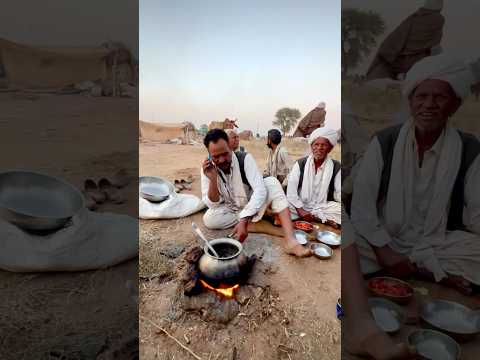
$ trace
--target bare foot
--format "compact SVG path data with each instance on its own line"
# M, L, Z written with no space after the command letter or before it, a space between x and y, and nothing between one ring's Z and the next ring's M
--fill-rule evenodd
M312 253L311 249L305 247L299 244L298 244L295 239L292 243L292 241L288 242L287 246L286 246L285 250L287 254L299 257L308 257L312 255Z
M409 348L406 343L397 344L384 332L379 329L372 317L366 317L362 320L354 320L344 317L342 320L342 331L343 335L342 344L345 344L347 351L353 355L362 356L369 356L376 360L402 360L415 359L414 350Z

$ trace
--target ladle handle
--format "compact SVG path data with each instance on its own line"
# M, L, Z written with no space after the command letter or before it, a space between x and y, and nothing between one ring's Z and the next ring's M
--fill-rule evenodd
M192 223L192 227L194 231L197 235L199 237L203 240L209 249L212 253L212 254L218 258L219 258L219 256L217 252L214 249L209 242L204 236L200 229L198 227L193 221Z

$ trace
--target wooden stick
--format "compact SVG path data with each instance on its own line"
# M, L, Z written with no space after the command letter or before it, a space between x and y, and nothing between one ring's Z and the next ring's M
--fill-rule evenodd
M199 360L203 360L191 350L170 334L163 328L156 324L152 321L149 319L142 316L139 316L141 319L147 321L152 325L161 331L166 335L173 340L196 359Z

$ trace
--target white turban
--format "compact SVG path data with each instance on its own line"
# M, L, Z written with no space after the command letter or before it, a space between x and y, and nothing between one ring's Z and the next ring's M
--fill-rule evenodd
M317 108L324 109L326 108L326 106L325 102L320 102L317 106Z
M443 6L443 0L426 0L424 4L423 8L433 10L442 10Z
M422 82L429 79L441 80L449 83L456 95L463 100L470 94L470 88L474 81L474 77L470 67L465 61L454 59L444 54L436 56L430 56L423 59L414 65L407 74L403 88L403 96L408 97L415 88Z
M234 134L238 134L236 130L234 129L227 129L225 132L228 134L226 135L231 135L232 133Z
M320 127L313 131L308 139L310 145L316 140L321 137L328 139L332 146L336 145L338 141L338 132L335 130L324 127Z

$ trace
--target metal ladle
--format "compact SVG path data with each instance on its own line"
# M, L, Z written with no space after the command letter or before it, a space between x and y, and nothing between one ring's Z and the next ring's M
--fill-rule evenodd
M218 258L220 258L220 256L218 254L210 244L208 240L205 237L197 225L193 222L192 223L192 228L198 237L203 240L211 252Z

